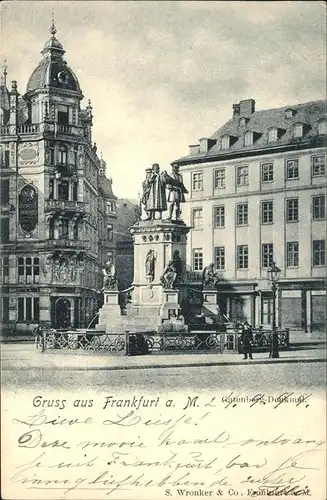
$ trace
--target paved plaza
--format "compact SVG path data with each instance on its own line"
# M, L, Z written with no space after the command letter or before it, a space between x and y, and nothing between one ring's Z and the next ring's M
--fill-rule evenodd
M3 344L2 349L2 380L4 387L22 388L59 387L71 389L83 386L140 389L147 390L151 381L151 390L176 387L183 388L236 388L244 387L248 389L274 385L281 390L295 387L324 388L326 375L326 352L325 348L305 349L280 352L280 359L269 359L267 352L254 354L254 360L243 360L243 356L235 353L147 355L141 356L130 356L71 351L48 351L44 353L35 349L34 344Z

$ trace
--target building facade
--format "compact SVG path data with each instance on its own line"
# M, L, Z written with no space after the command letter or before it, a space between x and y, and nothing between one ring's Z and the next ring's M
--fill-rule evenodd
M51 36L42 50L43 58L28 80L26 94L19 96L16 80L8 90L6 69L1 82L1 149L0 154L1 170L1 321L5 330L12 332L32 331L38 323L57 328L75 328L88 326L97 311L99 292L102 286L102 268L109 251L115 257L115 197L112 190L112 181L106 177L106 163L98 156L96 144L92 144L92 108L90 100L84 109L81 104L83 96L78 80L64 59L64 49L56 37L56 29L53 24L50 30Z
M117 200L117 212L116 235L116 261L118 285L119 290L124 290L130 287L133 283L134 265L134 255L133 240L129 228L135 224L140 219L140 207L137 200L122 198Z
M273 261L282 271L278 286L277 309L277 325L307 331L326 330L326 136L327 118L325 101L318 101L270 110L256 111L254 99L247 99L233 106L232 118L209 138L202 138L198 144L190 146L189 155L172 163L180 166L189 195L183 211L183 219L193 227L189 236L188 257L191 280L196 284L198 275L206 265L213 262L221 280L218 287L220 309L233 321L249 320L253 325L272 325L272 294L267 272Z

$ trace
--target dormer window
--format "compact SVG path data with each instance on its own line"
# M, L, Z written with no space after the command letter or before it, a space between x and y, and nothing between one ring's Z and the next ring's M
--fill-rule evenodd
M222 149L229 149L230 145L230 136L228 135L226 135L222 137L222 141L221 143Z
M285 113L286 118L291 118L296 115L294 114L296 113L295 110L294 110L290 108L286 110Z
M269 142L273 142L277 141L278 137L278 129L276 128L270 128L268 132L268 140Z
M303 124L301 123L294 125L294 138L299 138L303 137Z
M321 135L326 135L327 133L327 121L325 120L321 120L318 124L318 134Z
M253 133L252 131L248 131L244 136L244 144L245 146L249 146L253 145Z
M241 126L245 126L249 120L249 119L245 117L241 117L240 120L240 124Z

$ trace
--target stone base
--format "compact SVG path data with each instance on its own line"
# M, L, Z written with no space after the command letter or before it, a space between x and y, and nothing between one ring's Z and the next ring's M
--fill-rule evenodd
M112 291L104 291L104 305L100 308L99 313L99 323L96 327L96 330L106 331L106 325L116 325L119 321L121 317L121 310L119 304L119 295L118 291L114 290Z
M160 309L160 314L162 321L170 320L173 318L177 319L181 314L179 302L179 290L170 289L168 290L162 290L162 305Z
M219 306L217 302L217 291L208 289L209 290L204 290L202 291L203 297L203 303L202 307L204 315L211 318L216 322L214 323L223 323L224 321L220 311Z

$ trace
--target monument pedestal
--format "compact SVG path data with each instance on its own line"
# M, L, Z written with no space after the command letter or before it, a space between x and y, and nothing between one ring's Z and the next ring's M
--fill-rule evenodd
M174 318L176 319L181 314L179 302L179 291L174 289L167 290L162 290L162 305L160 309L160 314L162 321L166 321L170 320Z
M104 290L104 302L103 306L99 309L99 322L97 326L96 325L96 330L104 330L106 325L115 326L120 319L121 311L119 304L119 294L118 290Z
M118 291L117 298L105 292L105 302L99 313L99 324L97 329L101 330L105 328L107 332L112 331L119 332L128 330L132 332L158 330L161 324L173 318L180 316L180 301L185 287L181 287L182 292L177 289L179 285L183 283L186 273L186 250L187 234L191 228L183 223L169 220L151 220L147 221L140 221L130 228L134 243L134 274L132 298L132 302L126 310L126 315L121 317L118 302ZM175 252L179 253L180 267L174 289L164 290L160 279L168 264L173 258Z
M208 316L216 319L216 322L222 322L222 318L218 304L217 297L217 291L214 289L205 289L202 291L203 297L203 304L202 306L204 314L208 317Z

